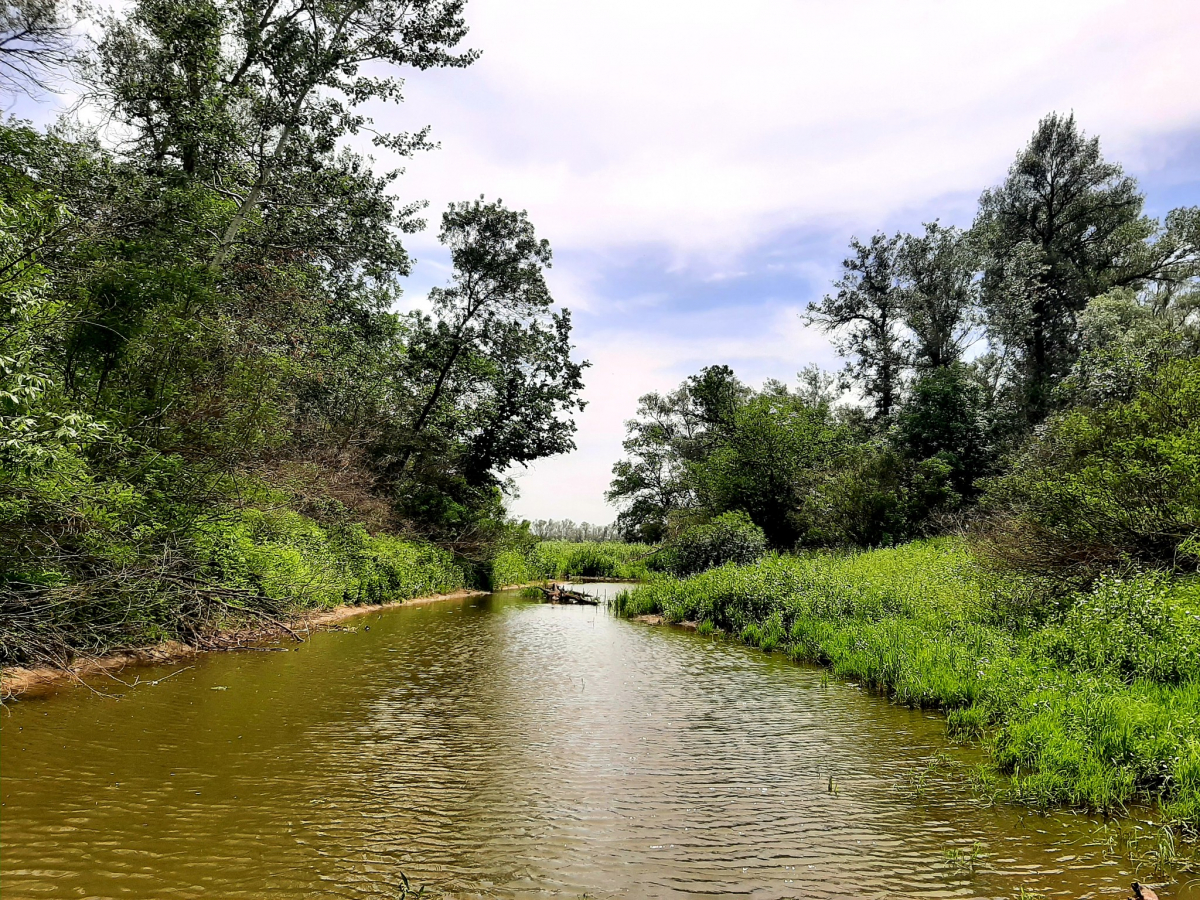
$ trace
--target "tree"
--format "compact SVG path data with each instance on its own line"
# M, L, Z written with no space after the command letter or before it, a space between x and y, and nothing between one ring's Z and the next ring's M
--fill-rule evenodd
M95 96L134 132L139 149L156 165L177 164L186 175L206 175L233 203L234 209L217 240L212 261L214 269L223 266L280 172L329 157L341 137L372 129L372 121L359 110L368 101L400 101L402 82L383 67L465 67L476 58L475 52L451 53L467 32L462 16L465 0L140 0L127 18L110 17L89 70ZM425 131L414 134L375 133L374 142L405 154L425 145Z
M705 432L714 436L734 425L737 412L750 396L750 390L738 380L729 365L715 365L703 368L700 373L689 377L687 381L687 394L696 418Z
M640 397L637 417L627 422L624 448L629 457L613 465L614 478L605 498L621 506L618 523L628 537L654 542L661 540L667 533L673 514L695 506L695 485L689 466L708 457L735 425L738 412L752 394L728 365L713 365L688 378L674 391L664 396L654 392Z
M59 0L4 0L0 5L0 87L27 92L50 90L52 77L70 63L72 54L72 23L64 14Z
M843 275L835 284L836 294L827 295L818 303L810 303L805 317L806 324L816 324L833 337L834 346L840 354L852 357L847 370L861 386L865 396L873 401L877 417L885 419L890 416L900 396L904 359L899 329L904 315L903 292L898 282L898 253L902 238L876 234L867 245L855 239L851 242L852 255L843 260Z
M960 496L969 499L976 494L976 480L990 473L996 455L984 391L967 366L959 363L924 373L917 380L897 415L892 440L898 450L916 462L938 457L948 465L953 488Z
M410 348L412 389L418 402L399 449L385 464L390 480L403 479L414 454L427 442L426 430L443 416L457 417L467 394L480 395L481 384L487 383L492 419L475 425L483 439L476 449L472 467L477 473L501 460L525 462L539 457L534 445L561 445L566 433L555 433L552 416L522 435L512 432L502 438L501 431L530 426L529 415L576 408L582 367L569 360L569 316L550 314L553 301L543 274L552 261L549 242L538 238L525 212L508 210L500 201L488 203L481 200L452 204L443 216L440 238L450 249L454 271L451 286L429 292L436 319L417 319ZM499 448L506 443L514 457Z
M662 540L666 535L671 514L693 504L694 492L688 477L686 461L690 448L703 428L692 402L689 382L685 381L677 390L663 396L655 392L641 396L635 418L626 422L626 437L622 445L628 457L613 464L613 478L605 498L620 507L617 524L626 538L655 542Z
M1022 406L1030 424L1040 422L1048 412L1051 386L1069 370L1077 352L1076 314L1094 297L1116 286L1133 283L1149 276L1144 243L1154 230L1154 224L1142 215L1143 200L1133 179L1101 156L1099 138L1089 138L1078 129L1073 116L1049 115L1040 122L1027 147L1019 153L1003 184L983 193L973 231L984 253L983 300L990 340L1012 349Z
M897 267L902 286L902 306L904 323L911 333L906 354L910 362L920 371L948 367L961 359L964 352L978 337L978 288L976 257L961 229L941 226L935 222L926 224L924 235L918 236L906 235L897 252Z
M573 450L576 427L569 413L586 405L578 396L583 387L582 374L588 362L575 363L571 358L569 310L550 315L549 321L499 322L488 336L484 376L471 391L476 399L469 415L471 434L466 446L463 474L470 486L482 486L494 480L497 473L516 463L523 466L532 461Z
M710 515L741 510L748 514L775 548L793 547L802 533L793 512L812 481L811 474L827 465L840 435L829 424L824 410L812 407L793 394L776 391L757 394L739 408L734 422L711 453L692 465L700 506Z

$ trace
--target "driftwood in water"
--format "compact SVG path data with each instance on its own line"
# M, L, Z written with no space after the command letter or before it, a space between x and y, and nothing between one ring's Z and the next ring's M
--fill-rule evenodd
M548 586L539 586L538 590L543 594L544 602L562 604L599 605L599 600L579 592L570 590L560 585L550 585Z

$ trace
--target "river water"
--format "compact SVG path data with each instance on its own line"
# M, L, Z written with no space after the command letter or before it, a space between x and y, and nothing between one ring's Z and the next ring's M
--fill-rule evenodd
M988 805L960 784L974 751L947 745L941 717L899 707L812 668L694 633L621 621L596 608L539 605L504 594L399 609L351 620L352 631L318 633L295 651L210 654L188 664L124 672L124 684L106 678L7 706L0 725L0 895L15 898L396 898L405 877L434 897L907 897L1126 896L1136 870L1114 840L1123 826L1069 813L1046 817L1006 805ZM1185 876L1147 878L1169 884L1162 896L1200 898Z

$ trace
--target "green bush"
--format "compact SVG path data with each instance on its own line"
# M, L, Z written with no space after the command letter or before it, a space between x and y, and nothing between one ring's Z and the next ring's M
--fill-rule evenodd
M1200 418L1200 358L1168 362L1151 377L1148 384L1130 400L1095 409L1077 408L1052 420L1019 457L1011 473L988 483L984 499L992 514L979 542L981 550L1004 564L1023 571L1071 579L1089 580L1106 570L1133 565L1159 567L1178 572L1200 571Z
M671 541L660 556L664 557L664 564L676 575L689 575L728 563L747 564L760 558L766 551L766 539L764 531L755 524L746 513L737 511L721 514L707 523L688 528Z

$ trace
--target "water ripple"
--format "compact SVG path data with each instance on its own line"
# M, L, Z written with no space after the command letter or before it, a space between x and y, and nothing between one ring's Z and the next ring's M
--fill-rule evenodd
M815 670L702 636L614 620L597 609L538 606L503 596L403 610L361 621L372 630L318 635L294 653L208 656L196 668L157 685L138 685L117 702L77 688L15 706L0 727L3 757L0 880L4 897L395 898L404 873L434 896L465 898L547 896L580 897L1003 897L1027 888L1051 897L1114 894L1132 879L1104 850L1101 822L1066 814L1039 818L1005 806L986 808L938 768L920 789L904 789L914 771L945 750L951 768L973 764L972 750L947 747L939 717L900 708Z

